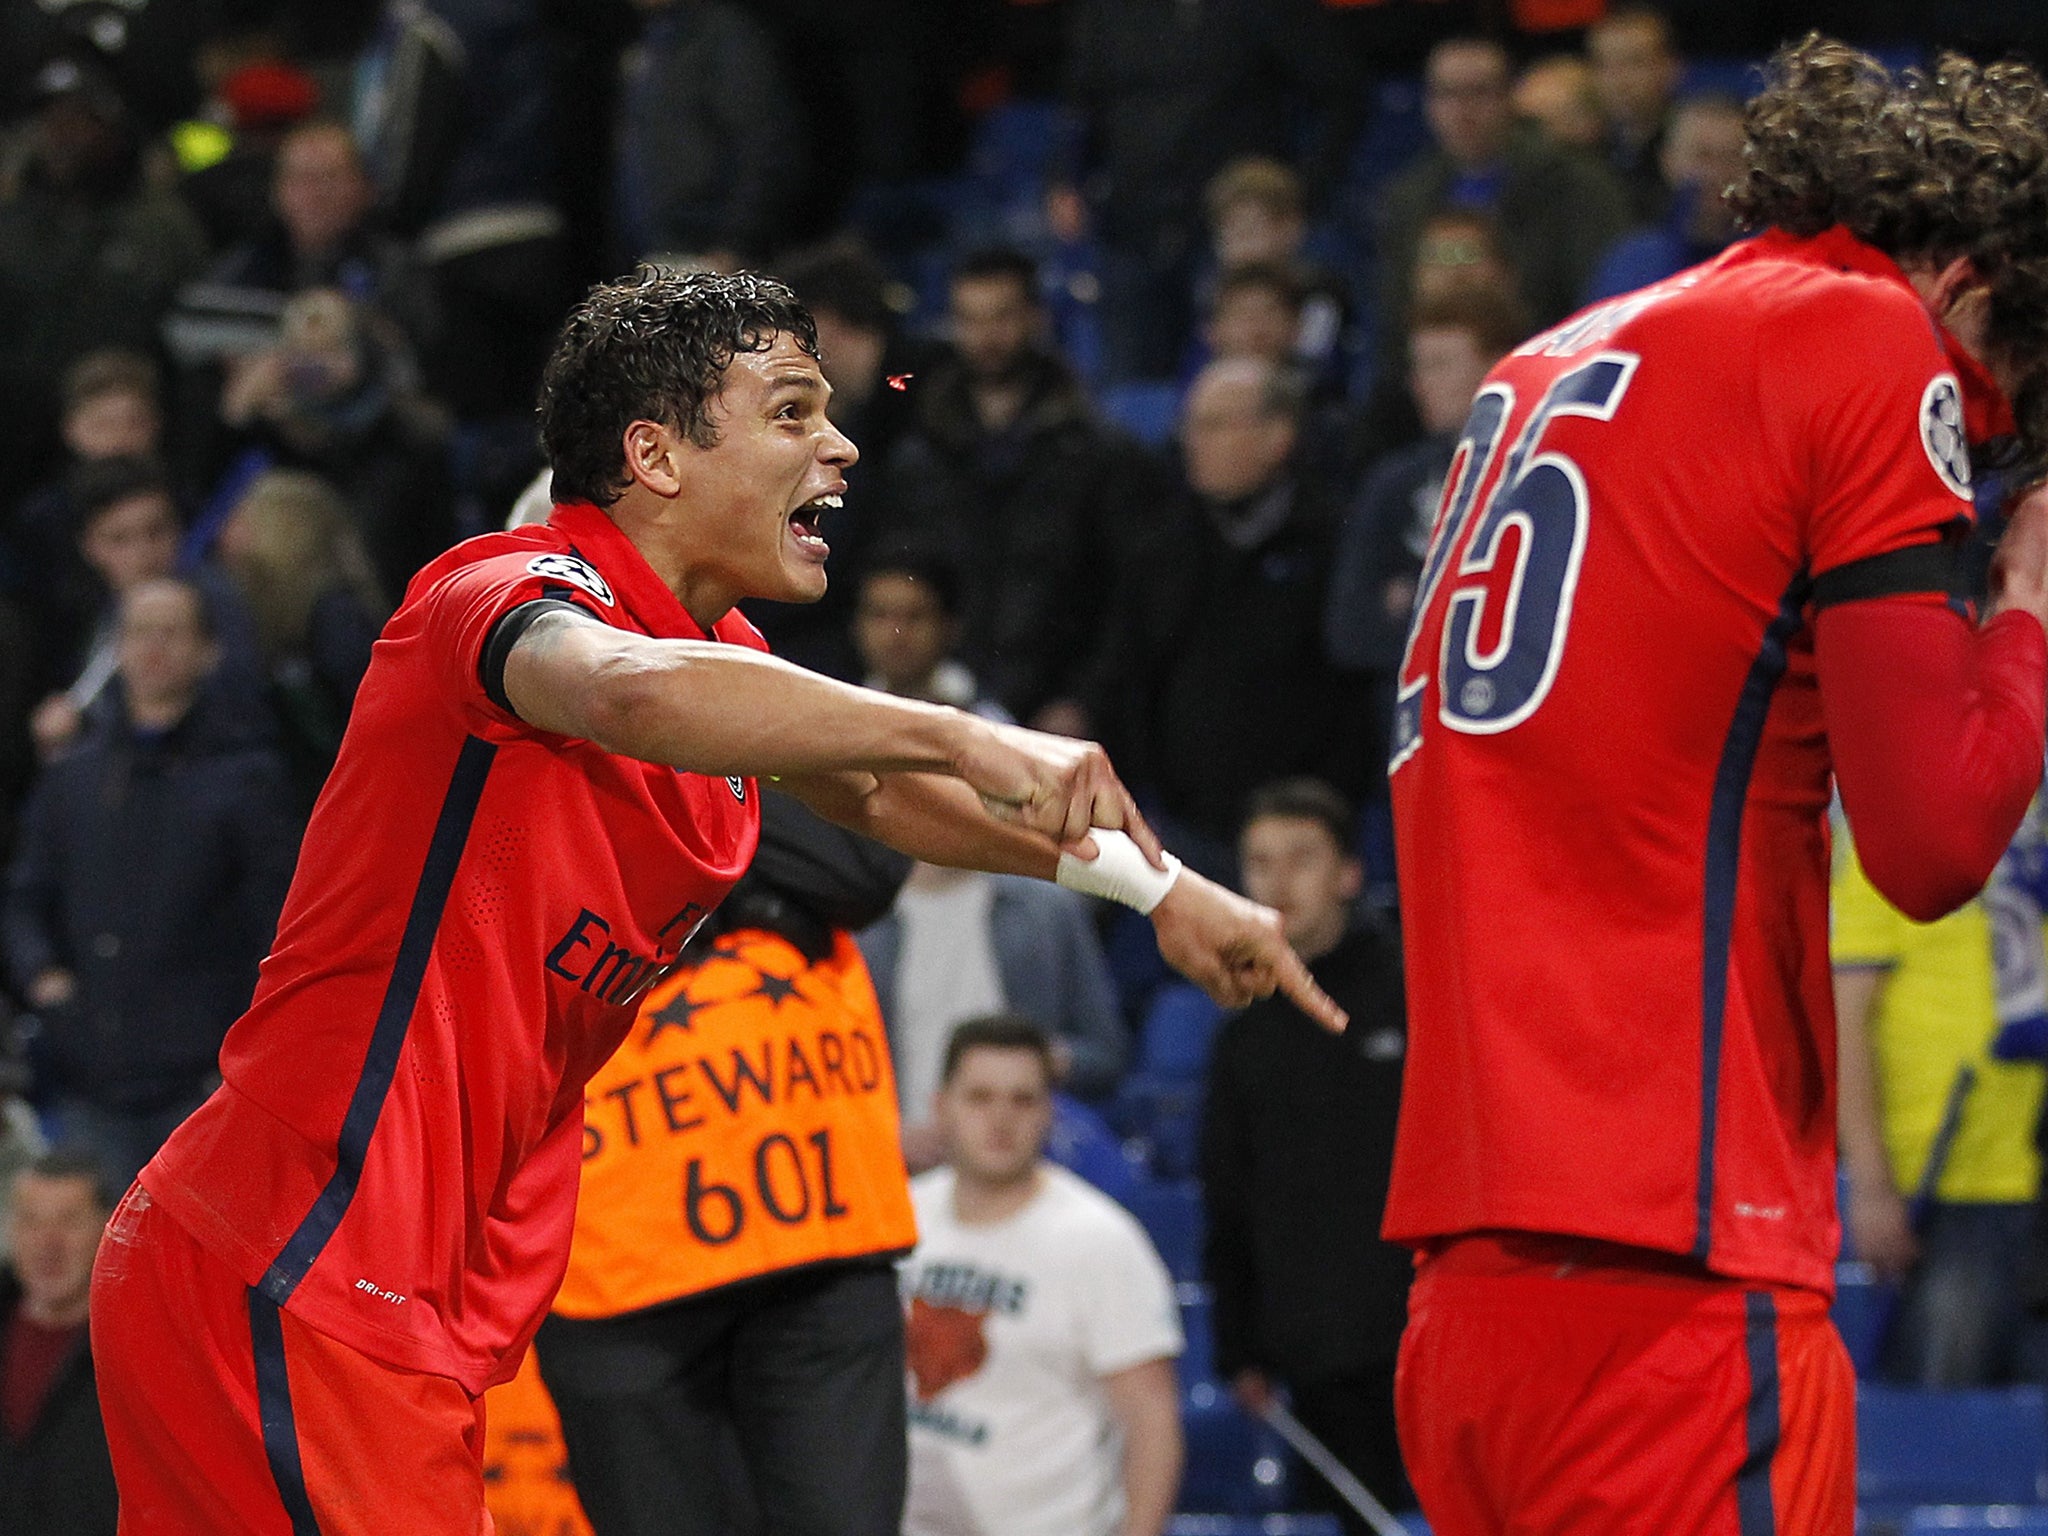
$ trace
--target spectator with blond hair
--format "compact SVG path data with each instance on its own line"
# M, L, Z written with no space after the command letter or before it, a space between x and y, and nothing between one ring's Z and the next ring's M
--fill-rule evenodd
M307 472L279 470L259 475L236 504L222 528L217 551L219 562L240 592L251 614L284 749L296 783L309 802L330 767L388 605L343 498L327 481Z

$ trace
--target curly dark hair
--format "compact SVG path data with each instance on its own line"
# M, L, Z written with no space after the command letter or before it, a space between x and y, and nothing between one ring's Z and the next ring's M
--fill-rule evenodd
M2014 62L1983 65L1947 52L1929 67L1893 75L1874 59L1841 43L1813 34L1778 51L1767 67L1766 85L1747 111L1746 176L1729 194L1730 204L1748 226L1772 225L1806 236L1836 224L1898 259L1943 266L1967 257L1988 290L1987 345L2018 383L2013 403L2020 430L2019 458L2034 479L2048 466L2048 87L2031 67Z
M661 421L705 449L718 441L708 411L736 354L768 350L777 334L788 334L807 355L819 355L813 317L784 283L753 273L676 275L643 265L631 277L595 286L568 316L542 376L538 410L541 441L552 471L555 500L612 505L630 481L624 462L623 436L635 420Z

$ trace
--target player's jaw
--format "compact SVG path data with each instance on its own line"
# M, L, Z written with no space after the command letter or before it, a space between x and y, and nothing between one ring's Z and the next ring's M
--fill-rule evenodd
M830 550L827 534L827 519L840 507L845 483L835 478L821 485L815 477L807 477L804 484L792 490L787 498L760 507L753 534L746 541L752 552L741 585L746 595L786 602L814 602L823 596L827 586L826 563Z
M783 538L786 546L785 561L801 572L805 566L814 567L822 575L830 550L824 527L826 518L843 507L844 481L836 481L831 488L810 496L789 510L783 520Z

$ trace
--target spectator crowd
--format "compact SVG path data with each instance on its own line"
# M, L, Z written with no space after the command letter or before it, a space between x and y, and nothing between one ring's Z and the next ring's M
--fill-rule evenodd
M974 0L973 4L486 0L46 0L0 19L0 1165L10 1205L0 1306L0 1532L113 1530L80 1298L93 1234L117 1193L216 1082L215 1053L246 1002L378 631L419 567L459 538L499 525L540 468L531 400L558 319L588 282L645 263L775 272L815 313L835 420L862 449L843 507L828 514L831 590L818 605L749 611L779 654L850 681L1104 742L1170 848L1281 911L1289 939L1354 1021L1335 1039L1277 1000L1227 1019L1167 973L1142 922L1047 884L917 866L858 937L885 1031L921 1246L908 1258L910 1529L949 1532L1114 1528L1154 1536L1175 1506L1259 1512L1251 1423L1281 1401L1389 1504L1409 1501L1390 1413L1408 1260L1377 1238L1405 1045L1384 767L1410 605L1470 399L1497 358L1585 304L1673 275L1740 238L1720 191L1740 175L1746 60L1828 8L1521 0ZM2048 1266L2032 1251L2043 1058L2048 1058L2048 833L2036 815L1981 903L1926 931L1886 910L1843 849L1837 883L1846 1228L1853 1251L1904 1292L1874 1370L1925 1386L2048 1379ZM1943 23L2026 48L2032 12L1981 0ZM1906 50L1963 39L1866 6L1858 24ZM1292 1497L1358 1519L1304 1470Z

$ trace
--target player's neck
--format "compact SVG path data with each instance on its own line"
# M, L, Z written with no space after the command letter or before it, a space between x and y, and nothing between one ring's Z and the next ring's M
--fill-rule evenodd
M980 1177L956 1165L953 1198L954 1216L964 1225L996 1225L1016 1217L1039 1193L1044 1184L1044 1168L1041 1162L1034 1164L1020 1176L994 1180Z
M685 531L673 516L673 504L636 485L629 485L607 512L617 526L694 621L705 633L737 603L739 596L722 577L704 574Z

